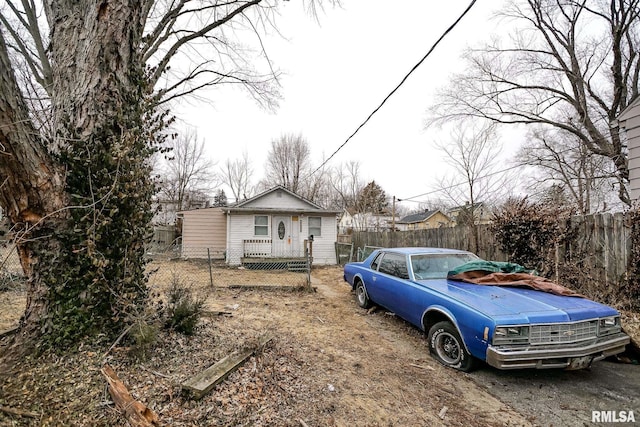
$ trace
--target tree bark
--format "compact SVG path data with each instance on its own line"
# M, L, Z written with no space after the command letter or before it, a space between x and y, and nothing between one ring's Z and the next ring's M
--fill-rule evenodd
M38 260L35 247L46 245L50 232L65 221L67 200L64 188L65 182L65 173L48 152L32 122L9 61L6 44L0 31L0 186L0 203L5 209L5 214L13 225L16 235L17 248L22 268L29 279L27 283L27 306L22 323L32 325L26 332L30 336L47 311L46 289L38 279ZM55 250L56 242L49 242L50 249Z
M117 187L122 176L130 176L146 162L144 157L138 157L138 164L126 155L134 150L136 127L142 114L136 109L141 100L140 88L144 86L137 51L142 31L140 2L132 0L51 0L44 5L51 30L50 50L53 67L51 97L54 141L43 141L32 121L13 72L6 45L0 32L0 185L0 202L16 231L16 242L22 266L28 279L26 311L21 321L21 337L36 338L47 335L52 329L52 322L58 321L59 332L67 337L73 334L73 326L64 326L72 310L90 319L98 306L108 314L93 321L98 323L111 317L116 323L123 320L112 306L119 296L114 294L114 279L140 287L138 283L128 279L130 275L142 276L143 267L128 259L132 251L141 251L141 243L132 241L123 243L119 249L95 257L95 252L108 245L113 236L96 230L112 221L109 214L127 209L130 216L141 216L125 192L133 185ZM92 276L93 270L100 272L111 267L110 275ZM74 215L82 215L85 223L79 224ZM76 299L71 303L66 297L72 293ZM120 258L121 266L108 258ZM136 118L128 120L127 115L132 111ZM130 199L148 196L133 194Z

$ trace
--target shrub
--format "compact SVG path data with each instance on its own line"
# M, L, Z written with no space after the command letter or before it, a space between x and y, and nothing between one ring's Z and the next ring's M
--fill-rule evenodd
M132 342L130 350L131 355L139 359L145 359L148 353L157 341L158 335L158 328L156 324L147 322L143 320L139 320L134 324L129 332L129 338Z
M634 209L630 210L627 215L630 229L631 251L629 255L628 266L629 266L628 270L629 272L627 281L628 291L636 306L640 305L640 206L635 206Z
M165 326L178 332L187 335L192 335L199 320L203 313L205 300L201 298L194 297L191 289L182 283L178 278L174 276L167 296L168 298L166 312L166 317Z
M494 214L494 219L491 228L502 251L508 254L510 261L538 271L542 274L548 276L554 269L556 247L568 245L573 238L575 233L572 228L570 218L573 213L571 209L530 202L526 198L521 199L510 199L499 209Z

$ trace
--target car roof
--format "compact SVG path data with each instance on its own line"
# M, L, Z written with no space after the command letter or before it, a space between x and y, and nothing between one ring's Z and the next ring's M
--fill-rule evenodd
M407 255L424 254L467 254L471 252L461 250L444 248L422 247L402 247L400 248L382 248L378 250L383 251L391 251Z

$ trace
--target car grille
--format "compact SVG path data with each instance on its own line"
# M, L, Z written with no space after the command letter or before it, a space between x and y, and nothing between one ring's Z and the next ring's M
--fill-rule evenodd
M542 344L571 343L576 342L597 337L597 332L598 320L589 321L574 323L566 323L543 325L532 325L530 328L529 339L531 344Z

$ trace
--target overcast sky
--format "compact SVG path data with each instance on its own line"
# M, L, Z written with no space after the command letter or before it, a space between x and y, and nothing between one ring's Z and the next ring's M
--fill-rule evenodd
M254 167L254 181L260 180L271 140L285 133L302 134L310 144L314 161L317 165L336 150L421 58L470 3L466 0L451 0L444 2L409 0L394 2L375 0L342 0L342 8L327 8L319 17L319 23L306 14L299 1L282 2L277 26L287 39L275 35L264 39L265 47L273 62L284 74L281 79L283 99L278 110L272 113L261 109L254 101L240 90L216 90L206 94L213 101L209 104L182 105L174 111L184 123L193 126L206 142L210 157L221 164L227 159L239 158L246 149ZM447 137L424 127L425 116L436 89L446 84L451 74L462 69L460 55L466 46L487 38L495 29L496 21L490 20L491 12L503 2L480 0L454 30L441 43L434 52L370 121L330 162L329 167L353 160L361 161L364 183L374 179L390 197L408 198L432 191L436 186L437 176L447 172L441 152L435 149L433 142Z

